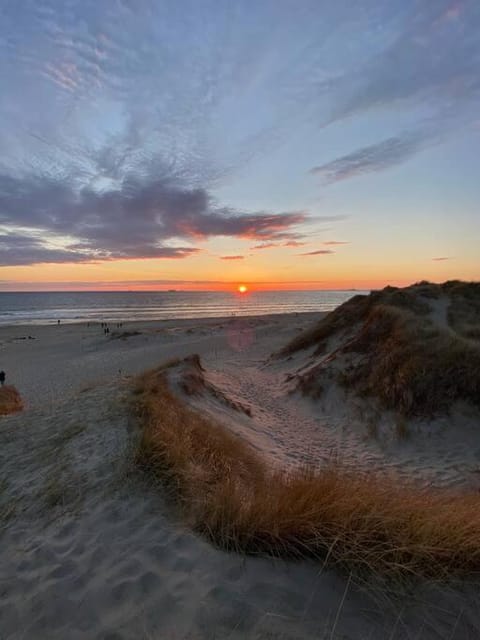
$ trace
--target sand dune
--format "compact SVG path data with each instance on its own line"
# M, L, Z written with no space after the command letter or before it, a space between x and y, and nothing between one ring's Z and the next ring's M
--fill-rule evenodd
M472 283L449 282L442 285L422 283L403 289L389 287L366 296L358 295L343 304L312 328L283 347L279 354L286 356L308 350L300 367L295 372L299 387L307 394L318 397L333 383L355 392L357 396L368 401L376 400L380 409L388 409L398 412L407 418L416 416L427 417L448 413L455 402L464 402L480 410L480 284Z
M26 411L0 420L0 637L25 639L250 638L351 638L479 638L480 625L476 609L478 589L465 583L447 586L424 583L395 594L384 585L359 583L355 577L326 570L314 563L295 563L223 553L192 533L159 490L138 472L132 460L140 434L128 406L132 375L169 359L200 353L204 380L199 393L183 393L186 401L212 415L254 445L274 465L296 465L341 454L350 464L401 469L427 482L472 483L474 474L465 468L479 463L480 443L464 445L459 437L455 443L439 434L411 439L389 449L362 433L360 422L350 427L338 412L318 411L319 404L294 392L286 376L297 360L269 360L269 356L319 318L309 315L140 324L126 323L122 332L139 332L119 339L104 336L96 326L28 327L34 340L18 340L26 333L22 327L0 329L2 367L24 397Z

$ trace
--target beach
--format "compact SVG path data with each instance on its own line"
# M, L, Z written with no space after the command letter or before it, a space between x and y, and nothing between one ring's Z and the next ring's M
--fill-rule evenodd
M271 356L323 316L319 312L262 316L111 323L108 335L99 323L0 327L0 367L22 395L25 410L0 420L1 491L0 496L0 638L52 638L145 639L282 638L286 640L322 638L477 638L480 630L476 607L477 590L464 582L448 587L427 580L404 592L391 592L387 586L308 561L292 561L222 552L194 533L171 505L166 491L148 481L134 463L140 430L130 407L134 376L170 360L199 354L209 392L183 398L192 408L213 417L250 444L274 468L294 468L307 464L321 465L338 456L348 466L394 474L425 485L476 488L480 450L471 420L464 418L461 436L448 433L448 418L442 419L417 437L403 442L378 442L366 437L365 427L333 405L319 413L312 400L291 392L285 372L299 356L281 361Z
M295 2L0 0L0 640L480 640L480 243L478 169L480 86L480 0Z

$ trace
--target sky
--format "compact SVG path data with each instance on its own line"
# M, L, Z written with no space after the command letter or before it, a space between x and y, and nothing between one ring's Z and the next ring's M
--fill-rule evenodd
M2 0L0 12L0 290L109 289L223 289L242 282L259 289L375 288L389 284L401 286L419 280L480 279L480 4L479 0L105 0Z

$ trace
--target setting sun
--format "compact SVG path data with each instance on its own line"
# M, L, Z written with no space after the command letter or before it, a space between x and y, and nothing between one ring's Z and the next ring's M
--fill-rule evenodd
M247 286L243 285L239 285L238 288L238 292L242 294L247 292L248 290Z

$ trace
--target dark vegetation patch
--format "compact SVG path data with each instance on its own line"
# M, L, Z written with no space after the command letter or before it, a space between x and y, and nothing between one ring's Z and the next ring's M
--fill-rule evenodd
M21 411L23 408L23 403L20 394L14 386L9 385L5 385L0 387L0 416L8 415L14 413Z

